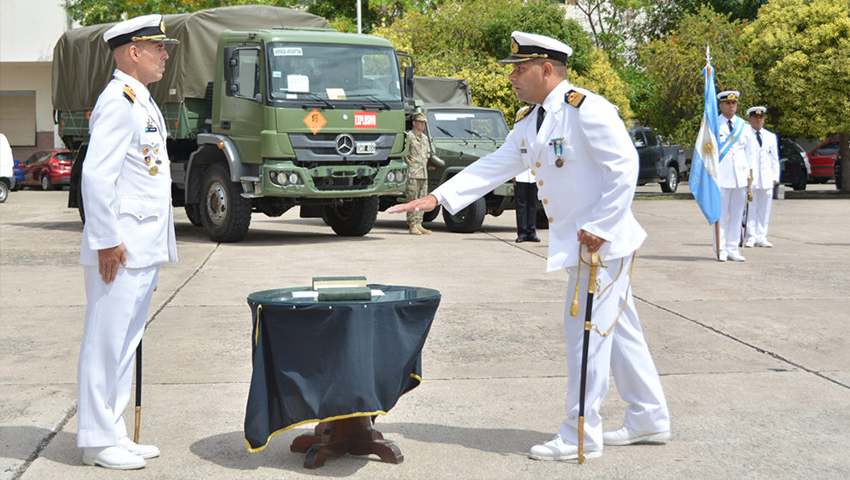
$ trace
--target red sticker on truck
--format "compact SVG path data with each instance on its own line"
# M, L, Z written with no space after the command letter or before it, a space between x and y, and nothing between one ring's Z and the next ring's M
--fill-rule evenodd
M364 112L354 112L354 129L373 129L377 128L377 112Z

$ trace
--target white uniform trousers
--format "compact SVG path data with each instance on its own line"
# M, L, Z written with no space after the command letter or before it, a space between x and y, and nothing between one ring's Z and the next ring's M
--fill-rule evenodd
M769 220L772 204L773 189L753 189L753 201L749 203L747 219L747 240L751 239L754 241L765 241L768 232Z
M584 444L586 451L603 451L603 432L602 419L599 412L609 387L609 372L613 374L620 397L628 404L623 425L640 432L652 433L670 431L670 416L660 380L643 334L629 285L629 272L631 256L610 261L607 269L599 268L597 276L600 289L606 289L602 295L594 298L591 321L603 333L609 329L622 308L622 315L606 338L594 331L590 332L584 416ZM561 424L559 434L566 443L578 444L578 426L580 387L589 266L582 264L579 291L579 312L575 318L569 312L575 289L578 268L569 268L568 300L565 315L565 324L568 376L566 419ZM614 283L622 263L622 270Z
M97 266L85 265L84 271L87 299L87 310L78 366L78 430L77 443L79 448L114 446L119 438L128 435L122 414L130 399L134 368L135 351L142 337L153 291L157 281L159 266L135 269L120 267L114 281L108 285L103 282Z
M720 252L739 252L739 244L741 239L743 215L747 200L747 187L739 188L721 188L721 209L719 223L719 230Z

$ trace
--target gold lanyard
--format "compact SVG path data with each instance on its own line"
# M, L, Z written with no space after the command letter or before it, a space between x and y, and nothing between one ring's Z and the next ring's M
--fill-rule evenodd
M629 271L629 279L625 298L617 316L609 329L602 333L594 323L590 328L604 338L611 332L618 322L626 306L631 287L632 276L636 254L634 251L631 259L631 263ZM574 298L571 305L570 311L570 315L574 317L578 315L578 305L579 287L582 263L590 264L581 257L581 243L579 246L579 260L577 272L577 277ZM610 284L601 290L597 287L597 299L601 297L619 278L623 270L624 262L621 258L621 264L617 274ZM608 266L603 264L600 257L599 264L602 268L608 268ZM597 283L599 281L597 276Z

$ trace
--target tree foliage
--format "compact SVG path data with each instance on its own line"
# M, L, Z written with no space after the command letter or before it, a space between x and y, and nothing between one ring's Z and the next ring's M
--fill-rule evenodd
M850 26L850 3L846 0L772 0L762 8L756 21L746 29L746 36L751 43L752 61L756 71L756 79L762 92L777 134L826 138L837 135L841 138L842 158L850 160L848 141L850 137ZM843 190L850 192L850 182L843 181ZM846 160L841 171L850 173Z
M674 29L661 38L642 47L639 53L647 68L641 72L634 72L634 78L642 82L644 99L635 114L641 121L656 128L673 140L688 145L694 144L704 108L703 92L704 80L701 72L706 63L706 46L710 45L712 64L715 69L717 91L736 90L741 92L741 107L746 108L755 104L758 99L753 70L750 64L750 51L741 29L746 25L746 21L729 20L729 14L719 14L705 5L697 13L684 15Z
M548 2L524 2L520 0L471 0L444 3L433 11L425 13L409 11L390 26L375 29L374 33L390 40L398 50L409 52L416 58L416 75L465 78L469 81L475 105L501 109L510 122L520 104L507 78L512 68L496 64L497 60L509 56L511 31L518 30L541 34L559 39L573 48L574 52L569 61L571 82L604 95L620 107L620 112L624 119L631 118L631 113L625 93L627 89L625 84L618 80L605 54L595 51L588 36L575 21L565 19L563 10L558 5Z

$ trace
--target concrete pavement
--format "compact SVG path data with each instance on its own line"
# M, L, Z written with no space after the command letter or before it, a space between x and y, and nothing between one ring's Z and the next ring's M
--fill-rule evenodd
M850 331L845 324L850 306L850 199L837 196L831 184L812 192L774 203L770 236L774 249L745 249L746 263L719 263L713 260L710 229L693 201L676 196L639 197L632 209L650 236L638 255L633 286L639 313L666 392L673 419L673 439L665 446L606 447L603 457L578 464L534 461L525 457L531 445L552 439L564 413L566 372L562 325L567 277L563 271L545 275L546 231L539 232L544 243L516 245L513 213L486 218L482 232L466 235L448 233L439 218L431 236L408 236L403 216L380 215L374 231L362 238L339 238L318 219L300 219L294 210L275 220L255 213L248 236L239 244L215 244L189 223L181 209L175 212L180 263L163 267L145 338L145 378L141 441L157 444L164 453L142 470L124 473L83 466L76 446L76 364L85 306L82 269L77 262L81 226L76 211L66 208L67 192L16 191L0 208L0 479L149 478L304 478L325 477L426 479L609 478L850 478ZM376 457L342 457L313 472L302 467L303 455L288 451L291 440L311 427L297 428L277 435L263 452L248 454L241 432L251 371L251 320L245 298L253 291L308 284L313 275L363 274L373 283L425 286L440 290L443 298L423 353L423 384L403 398L375 427L400 446L405 458L401 465L382 464ZM608 429L619 427L625 406L613 387L602 410ZM132 404L125 417L132 429Z

